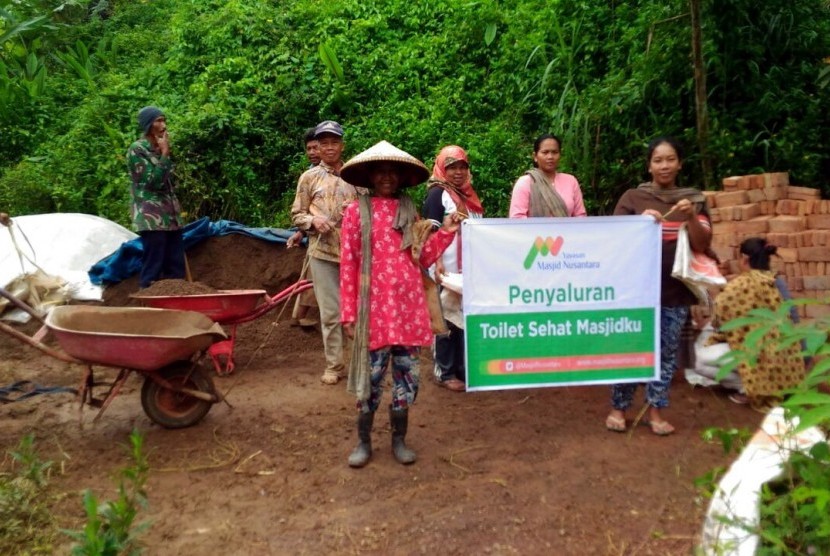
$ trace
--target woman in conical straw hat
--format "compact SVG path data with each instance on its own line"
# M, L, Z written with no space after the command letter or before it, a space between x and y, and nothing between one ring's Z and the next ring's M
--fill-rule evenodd
M431 345L433 337L422 279L422 269L433 264L453 240L463 217L457 213L446 216L441 229L420 245L419 238L426 237L431 223L425 221L424 234L416 224L417 210L404 189L425 182L430 172L419 160L387 142L382 141L348 161L341 170L341 178L355 186L369 188L370 195L362 196L345 209L341 237L341 320L348 335L355 338L347 388L357 396L359 443L348 459L351 467L363 467L371 456L371 432L375 413L380 404L384 377L391 360L393 381L392 400L389 409L392 431L392 451L397 461L404 464L414 463L416 456L404 443L408 425L408 409L417 396L419 381L418 355L421 347Z

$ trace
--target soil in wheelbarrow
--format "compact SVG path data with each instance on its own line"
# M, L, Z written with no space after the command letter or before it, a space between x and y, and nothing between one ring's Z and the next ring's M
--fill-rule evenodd
M675 435L659 439L641 424L630 435L607 432L603 425L610 397L607 387L576 387L457 394L432 383L428 349L422 354L422 386L411 416L407 443L418 452L418 461L407 468L396 463L390 452L390 435L386 410L378 412L373 437L375 452L367 468L352 471L345 462L356 440L354 402L344 385L324 386L318 381L324 365L320 330L289 326L290 307L280 315L281 307L238 329L237 373L213 380L234 407L216 404L202 422L188 429L166 430L152 424L140 409L140 380L134 377L96 425L91 426L92 410L84 409L84 427L79 429L77 406L69 394L46 394L21 402L0 404L0 440L5 448L15 445L25 433L34 433L39 454L53 461L52 486L58 497L52 507L60 527L79 528L84 523L80 492L91 487L101 499L114 499L116 471L129 463L124 446L133 427L143 432L151 469L147 492L149 508L138 515L151 523L143 538L149 554L174 555L231 554L428 554L689 555L700 528L705 501L694 488L694 479L729 463L720 446L703 442L699 434L708 427L756 427L762 416L728 401L723 392L690 387L679 372L672 387L672 404L666 415L678 429ZM187 254L194 279L217 289L265 289L273 294L298 279L304 254L240 235L208 240ZM44 357L0 334L0 385L27 378L44 386L75 385L82 370ZM130 304L138 283L132 280L107 289L107 304ZM54 552L67 553L66 544L57 546Z

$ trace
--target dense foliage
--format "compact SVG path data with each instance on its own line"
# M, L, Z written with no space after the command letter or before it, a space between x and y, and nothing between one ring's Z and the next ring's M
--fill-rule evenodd
M532 139L549 130L564 138L563 169L579 177L590 213L607 213L621 192L644 178L644 143L657 134L679 135L688 145L687 180L702 184L696 132L689 8L687 1L517 0L513 2L309 0L0 0L0 209L16 214L58 211L92 212L123 223L127 222L127 180L123 153L138 133L134 116L142 105L155 104L167 111L184 208L189 215L231 218L252 225L284 225L297 178L304 167L300 137L306 128L327 117L341 121L347 130L347 154L353 154L384 138L431 163L440 146L456 142L469 150L476 184L490 216L505 215L514 178L529 166ZM709 148L714 177L760 171L790 171L792 182L830 191L830 79L825 58L830 56L830 8L825 0L786 1L703 0L702 23L711 136Z
M792 323L789 309L795 305L819 304L823 301L803 299L785 302L774 311L767 309L753 309L745 316L725 323L722 328L728 331L747 326L748 332L741 346L727 354L717 377L722 378L742 364L755 366L769 340L770 330L777 330L778 338L772 342L777 350L800 345L808 365L806 378L797 386L785 392L787 398L782 404L786 420L790 422L795 433L815 426L822 434L808 450L802 442L805 438L797 439L788 434L779 440L779 448L787 450L780 475L763 485L759 494L760 509L759 522L730 514L717 516L723 522L744 529L760 539L757 555L830 554L830 437L830 336L830 318L826 317L807 322ZM719 431L711 429L706 431L704 438L720 438L727 454L732 446L740 451L749 435L734 431ZM707 483L720 473L716 470L698 481L698 485L708 497L714 492ZM729 541L722 539L723 545L715 548L725 553L730 551ZM809 435L815 439L815 430Z

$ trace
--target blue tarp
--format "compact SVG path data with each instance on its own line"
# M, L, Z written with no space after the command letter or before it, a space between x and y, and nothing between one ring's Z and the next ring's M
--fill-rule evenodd
M211 222L208 217L204 217L183 227L184 246L186 251L206 238L231 234L241 234L268 242L285 244L294 231L277 228L250 228L236 222L225 220ZM123 243L119 249L111 255L93 265L88 272L90 280L93 284L116 283L126 279L140 271L143 251L141 239L137 238L130 241Z

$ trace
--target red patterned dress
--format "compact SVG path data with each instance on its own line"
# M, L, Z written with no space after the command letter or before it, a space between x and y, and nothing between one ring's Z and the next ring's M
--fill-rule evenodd
M369 320L369 350L373 351L386 346L430 346L433 340L429 315L419 269L412 258L410 249L401 252L402 233L392 227L399 201L394 198L372 197L372 235L371 239L372 251ZM341 323L356 323L357 315L361 261L361 238L359 202L352 202L343 215L340 276L341 302ZM431 235L424 245L420 257L420 263L425 267L432 265L454 239L456 234L440 230Z

